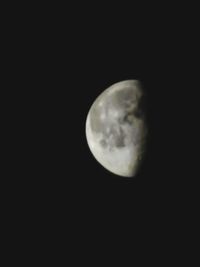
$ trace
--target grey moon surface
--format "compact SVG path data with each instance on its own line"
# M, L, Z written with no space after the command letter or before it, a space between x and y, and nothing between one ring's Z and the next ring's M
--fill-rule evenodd
M145 120L145 114L141 103L144 98L144 92L141 83L137 80L126 80L114 84L101 93L96 99L89 110L86 121L86 139L91 152L95 158L104 168L117 175L125 177L134 177L137 173L142 161L145 150L145 144L147 133L147 128Z

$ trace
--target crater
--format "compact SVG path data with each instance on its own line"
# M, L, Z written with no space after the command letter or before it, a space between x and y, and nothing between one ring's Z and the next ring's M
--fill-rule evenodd
M100 145L104 148L106 148L108 146L106 140L105 139L101 139L100 141Z

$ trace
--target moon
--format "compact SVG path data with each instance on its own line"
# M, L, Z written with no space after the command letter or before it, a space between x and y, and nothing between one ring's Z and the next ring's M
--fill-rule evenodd
M94 157L104 168L117 175L125 177L134 177L137 173L145 151L145 147L147 132L144 107L144 92L140 81L136 80L126 80L113 84L99 95L92 105L87 115L85 131L86 131L86 137L89 148Z

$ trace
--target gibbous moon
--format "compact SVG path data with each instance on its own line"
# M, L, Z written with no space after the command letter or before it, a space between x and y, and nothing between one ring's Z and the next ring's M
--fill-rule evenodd
M114 84L99 95L92 105L88 113L86 121L86 137L88 145L93 155L102 166L114 174L126 177L131 177L135 176L142 160L145 149L145 141L147 134L147 129L145 121L145 116L143 106L144 94L141 83L137 80L126 80Z

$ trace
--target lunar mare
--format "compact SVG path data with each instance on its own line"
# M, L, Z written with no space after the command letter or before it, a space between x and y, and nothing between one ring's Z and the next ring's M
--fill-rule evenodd
M140 82L136 80L126 80L112 85L99 95L92 105L88 113L86 121L86 137L88 145L93 155L102 166L111 172L118 175L126 177L133 177L137 172L145 150L145 142L147 133L147 129L145 121L145 114L142 105L144 97L144 93Z

